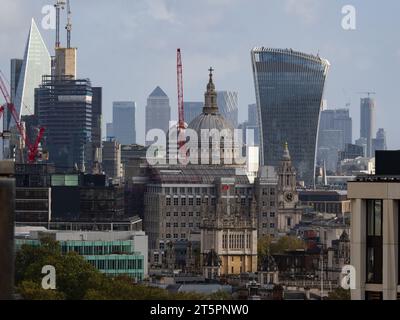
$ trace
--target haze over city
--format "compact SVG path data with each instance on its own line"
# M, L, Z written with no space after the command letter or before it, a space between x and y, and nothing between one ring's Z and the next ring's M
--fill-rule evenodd
M359 137L359 124L360 92L376 91L376 127L386 128L388 139L388 148L400 148L400 143L396 138L400 133L396 120L399 116L397 91L400 62L400 46L395 40L399 25L397 14L400 8L398 1L345 1L291 0L253 1L231 0L183 1L174 0L120 1L74 1L73 6L73 22L72 45L78 47L78 77L90 78L93 84L103 87L103 137L105 136L104 123L111 121L112 101L133 100L137 102L136 120L137 142L144 143L144 116L147 97L158 84L170 98L172 110L172 120L177 118L176 69L176 48L182 48L184 68L184 101L203 101L205 73L211 64L215 69L215 83L220 90L233 90L239 92L239 121L247 120L247 104L256 102L249 50L255 46L289 48L318 55L329 60L331 65L325 89L325 96L329 108L341 108L351 101L350 110L353 121L353 138ZM4 0L0 16L2 28L0 41L7 44L0 47L0 69L8 75L10 57L22 58L31 18L35 19L51 53L54 46L54 30L41 29L42 14L40 9L51 2L47 1ZM342 7L347 4L355 5L357 16L356 30L343 30L341 23L343 16Z

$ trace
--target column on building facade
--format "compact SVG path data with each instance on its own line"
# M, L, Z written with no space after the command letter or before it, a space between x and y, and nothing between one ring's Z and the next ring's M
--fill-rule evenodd
M352 246L351 255L351 265L357 270L356 279L356 289L351 290L351 300L364 300L365 296L366 260L366 204L365 200L359 199L353 199L352 202L351 229L351 242Z
M391 199L383 201L383 284L382 288L384 300L396 300L397 298L398 268L398 259L397 255L398 249L398 202Z

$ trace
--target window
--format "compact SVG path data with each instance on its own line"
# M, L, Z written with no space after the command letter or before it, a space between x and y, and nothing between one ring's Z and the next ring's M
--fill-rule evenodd
M287 219L287 226L290 227L291 225L291 219L289 216Z
M181 236L182 239L185 239L186 238L186 234L184 233L182 233Z
M270 207L275 207L275 202L273 201L270 202Z
M189 198L189 205L192 206L194 202L193 199L194 198Z
M189 217L192 217L193 216L193 212L189 212Z
M270 223L270 228L275 228L275 224L274 223Z
M271 218L274 218L275 216L275 212L271 212L270 215Z
M246 198L241 198L241 205L246 205Z
M178 227L178 223L176 221L173 225L174 227Z
M178 198L174 198L174 205L177 206L178 205L178 201L179 199Z
M166 216L170 217L169 216L172 214L170 212L166 212Z
M175 194L177 194L177 188L175 187L172 188L172 193Z
M262 226L262 228L267 228L267 223L263 223Z
M213 198L211 200L211 205L215 205L216 204L216 200L217 199Z
M182 217L186 216L186 212L181 212L181 216L184 216Z
M183 194L185 193L185 188L183 187L180 188L180 193Z
M383 257L382 246L382 200L366 200L367 220L367 250L366 254L367 258L367 273L366 277L367 283L382 283L382 261Z
M166 199L166 205L169 206L171 205L171 199L172 198L168 197Z
M188 189L187 193L189 194L192 194L193 190L192 191L192 187L188 187L187 191Z
M275 195L275 189L273 188L270 189L270 194L271 196Z
M174 234L173 236L176 240L178 238L178 234Z
M197 206L201 205L201 198L196 198L196 204Z
M186 198L181 198L181 205L184 205L182 206L186 205Z
M171 234L167 233L166 236L166 238L171 238Z
M186 227L186 223L181 223L181 227Z
M174 216L178 216L178 212L174 212Z
M200 212L197 212L196 215L198 217L200 217Z
M263 217L268 217L268 213L267 212L263 212Z
M171 227L171 223L167 222L166 225L167 228Z
M193 227L193 223L189 223L189 227L192 228Z

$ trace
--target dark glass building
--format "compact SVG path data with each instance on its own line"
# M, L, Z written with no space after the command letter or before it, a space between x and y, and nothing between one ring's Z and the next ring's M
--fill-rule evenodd
M75 79L69 76L64 76L56 78L51 76L44 76L40 88L35 90L36 113L38 116L39 125L45 127L44 143L44 147L49 153L49 161L55 164L57 172L72 172L76 166L81 170L92 168L93 153L92 136L92 104L93 94L90 80L86 79Z
M267 165L278 166L285 142L289 144L293 163L298 172L299 180L303 180L308 185L314 185L316 148L319 117L326 76L330 65L328 61L317 56L310 55L288 49L274 49L261 47L252 49L251 53L257 103L260 125L261 163Z

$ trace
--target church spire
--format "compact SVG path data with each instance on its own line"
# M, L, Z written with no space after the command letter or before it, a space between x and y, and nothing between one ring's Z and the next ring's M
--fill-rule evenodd
M290 161L291 159L289 151L288 144L286 141L284 145L284 150L282 160Z
M211 67L210 66L209 73L209 81L207 85L207 90L205 93L205 101L203 109L203 113L206 114L214 114L218 113L217 98L217 94L215 90L215 86L213 82L212 73L215 70Z

